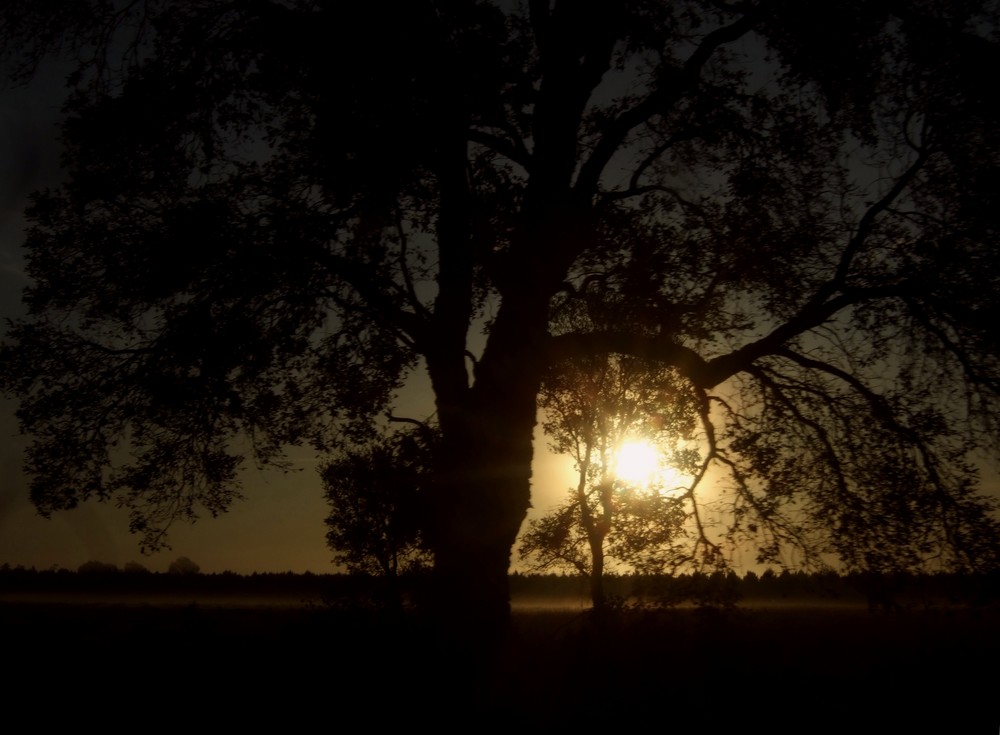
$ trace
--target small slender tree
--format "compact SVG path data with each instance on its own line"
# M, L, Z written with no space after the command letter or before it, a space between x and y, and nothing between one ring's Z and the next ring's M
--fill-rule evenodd
M607 603L604 580L607 556L639 568L661 567L678 553L677 541L687 517L684 501L689 491L677 496L665 495L661 478L651 477L644 488L624 480L616 474L617 452L629 437L642 437L680 469L694 473L697 452L683 448L679 440L692 437L697 417L692 398L679 388L682 384L671 371L628 356L610 355L576 360L552 372L544 382L539 403L547 414L543 426L554 450L573 457L579 480L564 502L550 514L529 524L520 548L521 557L534 559L537 568L568 567L588 578L594 611L603 611ZM564 315L565 321L592 319L597 300L589 299L590 313L583 316L579 310Z

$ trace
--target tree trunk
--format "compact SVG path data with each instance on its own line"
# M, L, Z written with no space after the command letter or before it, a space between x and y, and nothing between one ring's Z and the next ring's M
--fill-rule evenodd
M508 573L512 548L526 512L527 502L511 502L527 495L527 483L494 481L490 483L480 482L469 495L475 495L474 502L456 505L450 515L448 527L435 545L434 596L437 617L456 633L469 640L492 641L505 633L510 619L510 603Z
M603 581L604 567L603 540L599 540L596 545L592 541L591 546L592 564L590 576L590 590L593 610L598 613L604 612L607 604Z
M450 443L445 436L444 464L439 474L433 513L432 547L435 558L435 596L439 610L448 619L458 616L471 627L479 626L495 632L505 628L510 616L508 573L512 549L530 504L531 446L533 428L493 415L485 417L490 423L490 431L506 436L504 444L521 444L520 452L503 451L491 437L468 435Z
M543 363L546 308L523 309L523 303L498 314L488 344L476 368L476 383L467 391L463 405L438 403L443 445L428 520L429 539L435 558L435 613L457 631L474 638L497 639L505 633L511 616L508 576L512 548L530 505L530 480L538 397ZM532 328L529 313L536 322Z
M589 576L589 584L593 610L600 615L606 608L606 597L603 583L604 565L603 543L610 525L610 515L604 500L604 489L600 488L602 503L602 515L596 519L588 503L587 490L587 481L590 465L590 447L588 442L587 454L580 468L577 496L581 515L581 523L586 533L591 557L591 568Z

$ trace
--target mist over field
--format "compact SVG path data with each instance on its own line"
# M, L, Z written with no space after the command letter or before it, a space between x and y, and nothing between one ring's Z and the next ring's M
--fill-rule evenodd
M327 717L390 726L478 727L483 720L528 731L659 722L665 728L766 727L768 732L891 732L905 725L925 733L929 722L942 723L938 732L989 732L996 722L997 669L987 664L1000 656L1000 613L994 585L947 583L943 587L903 590L896 606L870 606L864 592L841 580L775 574L773 589L741 598L690 600L663 607L623 604L600 622L592 616L581 580L558 576L514 576L512 627L491 665L451 668L469 652L449 650L432 620L413 610L396 615L372 603L371 585L334 575L164 575L37 573L7 569L0 573L0 629L8 632L2 669L8 674L8 715L36 710L54 695L64 716L76 712L122 719L156 717L166 725L213 719L228 726ZM408 675L383 679L386 668Z

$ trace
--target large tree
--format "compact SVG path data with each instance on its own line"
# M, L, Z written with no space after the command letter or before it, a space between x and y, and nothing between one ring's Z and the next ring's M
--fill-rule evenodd
M224 511L237 495L238 436L248 436L258 461L275 462L285 445L310 441L321 453L363 436L414 370L430 377L442 441L425 513L442 602L461 605L479 623L502 622L509 613L507 575L511 549L528 509L538 390L547 366L574 356L615 352L659 361L679 372L699 398L706 461L729 473L730 543L755 542L765 560L795 549L807 559L842 558L848 565L969 567L996 563L997 523L976 484L973 449L997 449L999 270L996 252L1000 123L993 97L998 67L997 8L985 0L830 0L675 0L354 3L208 0L192 1L4 3L2 47L21 51L23 74L44 54L60 50L80 60L65 109L65 185L38 195L30 211L28 317L10 327L3 368L5 388L20 398L34 502L45 514L91 497L113 498L133 509L133 527L152 544L172 518ZM560 331L550 324L550 301L598 282L621 306L607 329Z

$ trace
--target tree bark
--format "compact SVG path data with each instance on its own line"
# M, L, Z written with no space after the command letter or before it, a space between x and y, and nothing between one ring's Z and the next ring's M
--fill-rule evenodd
M437 616L465 637L495 639L506 631L511 616L508 574L512 549L530 504L530 483L538 394L543 370L546 308L517 299L499 312L486 348L477 366L475 384L466 392L464 404L438 402L443 444L429 508L428 526L429 540L435 559L434 603Z
M590 589L592 601L592 607L595 612L600 613L606 608L607 602L603 582L604 568L603 537L596 539L592 539L590 544L591 548L592 561L592 565L590 577Z

